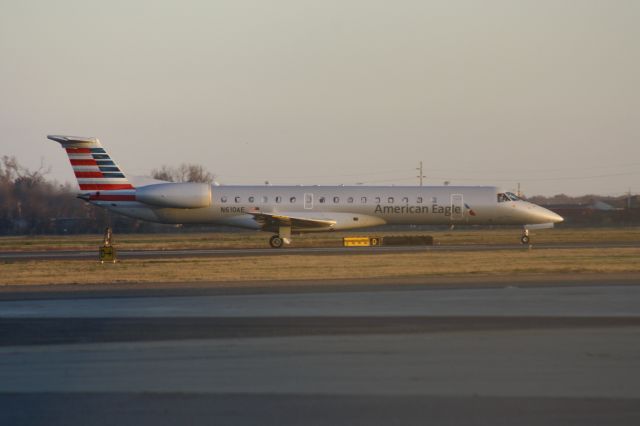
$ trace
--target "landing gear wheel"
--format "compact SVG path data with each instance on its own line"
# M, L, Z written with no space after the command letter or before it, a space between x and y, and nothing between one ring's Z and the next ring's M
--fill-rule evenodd
M272 248L280 248L282 247L284 243L283 239L278 236L279 235L275 235L270 238L269 243Z
M523 235L520 240L522 244L529 244L530 240L530 237L527 235Z

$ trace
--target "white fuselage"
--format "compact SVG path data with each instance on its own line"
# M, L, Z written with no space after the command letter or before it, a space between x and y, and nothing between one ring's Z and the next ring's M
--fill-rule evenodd
M135 200L119 201L108 201L96 200L91 202L116 212L139 219L172 224L216 224L255 229L265 229L265 225L255 219L255 212L305 218L312 220L330 220L334 222L330 229L320 228L294 229L295 232L305 232L352 229L388 224L443 225L467 224L472 225L523 225L561 222L562 218L549 210L514 197L500 199L501 192L495 187L449 186L299 186L229 186L212 186L210 206L199 208L171 208L150 206Z

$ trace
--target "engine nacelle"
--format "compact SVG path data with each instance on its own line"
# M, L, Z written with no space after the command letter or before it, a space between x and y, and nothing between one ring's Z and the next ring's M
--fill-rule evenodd
M146 204L162 207L192 209L210 207L212 200L211 185L206 183L162 183L141 187L136 189L136 200Z

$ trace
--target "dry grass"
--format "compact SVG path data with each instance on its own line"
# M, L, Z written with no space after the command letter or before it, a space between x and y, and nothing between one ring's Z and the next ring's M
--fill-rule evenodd
M166 234L119 234L115 236L115 243L119 249L168 249L243 248L261 248L268 247L269 234L258 232L234 232L232 233L188 233ZM294 236L294 246L299 247L323 247L340 246L342 236L375 235L424 234L433 235L437 244L446 245L469 244L518 244L520 233L520 229L493 229L483 228L476 230L432 231L408 232L359 232L310 234ZM640 241L640 228L584 228L576 229L566 228L532 231L532 242L541 244L563 242L571 243L582 242L604 242L619 243ZM0 251L90 250L96 250L102 241L102 235L74 236L0 237Z
M0 263L0 285L52 284L93 284L149 282L212 282L266 280L345 279L356 278L467 275L471 274L482 275L600 273L640 273L640 248L619 248L614 249L544 249L478 252L437 252L342 255L282 255L271 257L199 258L173 259L137 259L102 265L94 261L25 261Z

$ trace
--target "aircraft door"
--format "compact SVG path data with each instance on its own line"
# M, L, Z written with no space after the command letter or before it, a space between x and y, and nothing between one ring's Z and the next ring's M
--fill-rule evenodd
M464 217L465 208L464 207L463 194L451 194L451 219L455 221L456 220L462 220Z
M313 207L313 193L305 193L304 196L304 209L312 209Z

